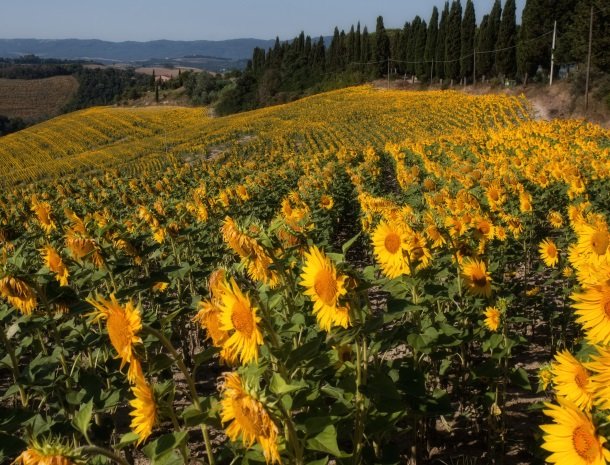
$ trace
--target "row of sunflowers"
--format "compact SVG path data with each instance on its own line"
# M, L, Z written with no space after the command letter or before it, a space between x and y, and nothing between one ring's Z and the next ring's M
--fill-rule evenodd
M127 109L87 109L95 119L121 112L107 121L109 132L79 141L83 133L96 132L75 114L45 125L73 125L73 134L45 149L37 126L9 137L13 156L47 150L38 165L32 155L0 194L0 368L5 384L0 425L0 455L19 464L138 463L144 457L156 464L217 463L428 463L457 455L499 463L514 453L559 464L603 464L610 459L604 413L608 407L610 234L607 223L610 138L607 131L583 122L531 120L525 100L498 96L469 96L454 92L392 92L359 87L311 97L295 103L226 118L209 118L188 109L135 109L132 123ZM516 419L517 398L549 401L530 404L542 424L525 431ZM528 357L535 344L549 363L531 363ZM163 111L173 112L172 130L162 130ZM460 447L460 434L475 437L474 445ZM125 158L130 147L153 156Z

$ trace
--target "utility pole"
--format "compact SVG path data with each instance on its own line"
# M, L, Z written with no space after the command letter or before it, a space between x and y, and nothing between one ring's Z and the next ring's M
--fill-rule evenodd
M552 86L553 82L554 70L554 54L556 43L556 38L557 22L555 19L554 23L553 38L552 42L551 57L550 78L550 84L548 85Z
M591 62L592 42L593 17L594 9L594 5L591 6L590 15L589 42L588 47L587 67L586 74L585 99L585 116L588 110L589 85L590 79L590 66Z

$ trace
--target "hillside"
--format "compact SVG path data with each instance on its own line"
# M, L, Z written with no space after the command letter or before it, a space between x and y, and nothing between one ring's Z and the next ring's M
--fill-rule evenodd
M245 38L220 41L211 41L205 40L187 41L158 40L146 42L127 41L123 42L112 42L100 40L65 39L48 40L38 39L0 39L0 57L17 57L23 55L33 54L44 58L48 57L70 59L87 59L113 62L120 61L143 61L151 59L178 58L190 56L199 56L214 57L233 60L245 59L250 57L255 47L267 48L272 46L274 42L270 40L251 39Z
M76 93L78 86L77 80L72 76L55 76L50 78L25 80L19 79L0 79L0 114L12 118L17 117L29 122L47 119L59 114L61 110L71 99Z
M536 121L526 99L502 95L471 95L455 91L407 92L362 86L317 95L293 103L216 119L201 109L100 107L65 115L4 138L0 147L0 330L0 380L7 386L0 409L10 421L0 422L0 463L33 456L41 446L27 442L34 424L41 442L53 433L53 456L91 464L99 453L119 463L295 464L452 463L539 464L548 447L572 447L548 425L567 415L579 418L574 434L596 430L588 411L605 418L599 392L579 391L585 382L607 374L610 321L606 312L610 258L610 131L579 120ZM566 388L576 391L576 400L550 403ZM247 428L253 440L243 441L231 433L236 427ZM610 432L600 427L599 449Z
M439 94L464 100L464 107L457 111L441 105L435 118L445 121L444 130L457 130L472 123L459 115L481 107L502 106L507 102L520 102L500 97L485 97L467 98L455 92L432 92L419 94L416 100L413 93L377 91L366 86L346 89L310 97L292 103L220 118L208 118L206 109L169 107L131 108L100 107L68 114L5 137L0 148L0 171L10 173L3 182L29 181L46 177L50 174L68 174L98 167L129 166L159 159L188 160L203 159L215 154L238 150L245 153L265 147L271 152L286 150L304 153L314 150L338 150L344 146L356 150L369 146L381 147L387 142L398 142L423 133L438 133L433 123L409 119L404 109L408 107L417 112L423 111L431 100L437 102ZM518 105L508 108L514 117L525 117L526 111L523 107L515 114ZM477 121L485 121L489 116L477 110ZM333 135L328 132L328 124L334 127ZM358 128L367 127L366 135Z

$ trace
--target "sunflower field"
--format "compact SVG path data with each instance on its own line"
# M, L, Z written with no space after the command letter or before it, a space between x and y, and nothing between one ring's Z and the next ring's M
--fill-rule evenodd
M610 422L610 209L610 132L583 121L536 121L525 98L468 95L451 91L408 92L379 90L366 86L326 93L283 105L217 119L201 108L97 108L69 114L2 138L0 149L0 462L23 465L122 464L309 464L556 463L562 465L602 465L610 462Z

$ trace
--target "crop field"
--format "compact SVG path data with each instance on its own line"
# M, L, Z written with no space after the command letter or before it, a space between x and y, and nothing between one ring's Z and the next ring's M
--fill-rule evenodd
M0 373L0 462L72 464L80 463L229 464L519 464L549 463L604 465L608 459L610 335L610 131L582 121L535 121L526 99L494 95L471 96L451 91L412 92L379 90L366 86L325 93L285 105L214 119L203 108L95 108L63 116L2 138L0 146Z
M58 115L62 109L70 100L77 91L78 83L73 76L56 76L48 78L31 80L15 79L0 79L0 114L12 118L19 117L27 121L36 121L49 118Z

